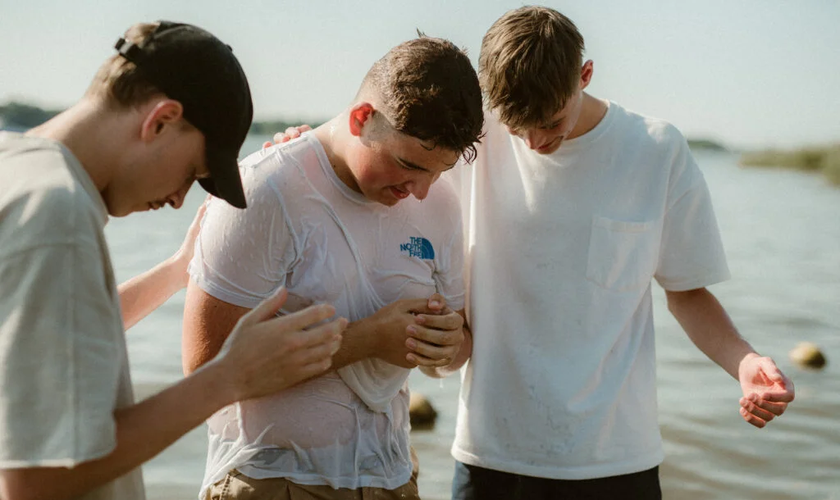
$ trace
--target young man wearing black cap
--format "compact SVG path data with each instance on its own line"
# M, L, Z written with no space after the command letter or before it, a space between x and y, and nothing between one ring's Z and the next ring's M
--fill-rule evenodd
M251 122L252 106L247 81L230 48L208 33L192 25L163 23L134 25L117 44L118 53L103 64L83 99L64 113L25 134L0 133L0 319L0 499L141 499L145 496L139 466L222 407L235 401L269 394L327 370L346 321L338 319L307 330L302 329L335 315L332 306L317 306L280 318L272 318L285 299L285 292L275 293L239 322L217 357L185 380L136 405L133 400L118 293L102 228L109 217L170 205L178 209L194 179L238 209L246 207L236 159ZM148 309L148 299L124 302L124 317L135 319ZM186 282L182 276L157 276L156 285ZM133 289L150 287L141 280Z

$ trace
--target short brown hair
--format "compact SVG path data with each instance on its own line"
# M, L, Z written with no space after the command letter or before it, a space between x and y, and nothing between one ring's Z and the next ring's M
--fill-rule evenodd
M502 123L513 128L524 128L544 125L565 106L570 97L577 91L580 78L584 45L583 38L572 21L557 11L546 7L526 6L508 12L494 23L483 38L479 60L479 77L489 108L497 112Z
M383 112L397 131L424 141L430 141L434 146L458 152L468 161L474 159L476 152L474 143L480 139L483 122L482 98L477 76L465 52L446 40L422 35L418 38L401 44L392 49L372 66L362 84L360 92L370 89L376 92L382 100Z
M103 98L106 103L115 107L124 108L144 103L153 96L163 92L143 76L143 72L137 71L137 66L119 54L115 54L105 61L100 67L86 92L86 96ZM129 28L124 35L125 40L140 46L158 27L160 23L137 23Z

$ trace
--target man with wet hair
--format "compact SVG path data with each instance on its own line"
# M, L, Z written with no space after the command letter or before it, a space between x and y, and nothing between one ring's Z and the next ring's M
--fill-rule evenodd
M145 498L140 466L217 410L237 400L264 396L327 370L347 320L338 319L315 326L335 314L332 306L320 305L280 318L273 317L287 295L279 291L242 318L212 361L182 381L140 403L134 403L123 328L130 326L186 284L186 258L191 252L189 236L178 257L123 285L118 292L103 231L107 218L170 205L178 209L194 180L238 209L246 207L236 159L251 122L252 106L247 80L230 48L206 31L191 25L164 22L133 25L117 43L117 53L103 64L82 101L27 134L0 132L0 401L0 498L11 500L32 499L139 500Z
M448 373L448 365L463 363L459 356L470 337L463 327L463 255L460 212L456 195L447 185L434 184L443 172L454 167L460 158L472 160L483 123L482 101L478 80L467 56L449 41L422 36L393 48L368 71L353 102L340 114L300 139L255 153L242 162L242 174L250 210L242 212L216 202L210 206L197 246L186 299L184 362L187 373L212 358L236 320L279 287L286 286L294 300L284 312L312 303L329 302L350 321L332 371L278 394L230 406L209 419L209 456L201 497L249 498L418 499L410 452L407 378L414 365L435 376Z

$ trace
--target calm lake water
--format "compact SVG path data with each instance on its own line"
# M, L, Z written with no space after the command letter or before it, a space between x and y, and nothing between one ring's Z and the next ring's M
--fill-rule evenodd
M737 168L737 157L727 153L700 152L696 155L710 186L733 278L712 288L742 332L760 353L771 356L796 383L797 399L784 416L761 431L744 423L738 412L739 385L695 348L667 311L662 290L654 285L660 423L665 442L666 459L660 470L664 497L671 500L730 499L840 499L840 225L840 189L829 187L820 176L779 170ZM181 210L134 215L125 219L113 219L105 229L119 281L145 270L175 252L204 195L196 186ZM127 333L134 382L140 399L181 378L180 347L181 318L184 299L183 291ZM429 379L417 372L410 379L411 389L429 397L440 413L436 429L411 434L421 462L420 491L424 499L448 499L453 463L448 451L453 438L459 383L457 376L441 381ZM204 467L206 439L204 427L194 430L144 467L149 499L196 498ZM787 354L798 342L808 340L821 345L830 363L820 372L801 370L791 364ZM256 150L263 138L251 137L242 151Z

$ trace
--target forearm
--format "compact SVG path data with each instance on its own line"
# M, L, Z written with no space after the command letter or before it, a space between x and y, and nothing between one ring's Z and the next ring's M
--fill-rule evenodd
M338 351L333 356L333 361L332 368L337 369L369 357L374 357L377 349L375 341L376 337L375 329L376 327L371 317L349 323L344 332L341 346Z
M188 277L184 270L185 266L175 257L171 257L144 273L134 277L119 285L118 290L120 298L124 327L127 330L161 305L175 293L186 286Z
M714 295L704 288L682 292L666 292L669 309L695 345L708 357L720 366L735 379L739 380L739 365L745 357L756 352L751 345L740 335L726 312Z
M425 366L420 366L420 370L426 375L433 378L444 378L460 370L471 356L473 344L471 330L465 325L463 328L464 339L457 354L453 359L451 363L443 367Z
M0 498L20 500L29 499L68 499L77 497L130 471L156 455L190 430L196 427L219 409L235 400L232 387L221 374L221 369L213 363L208 366L158 394L130 407L118 410L114 414L117 428L115 449L105 457L87 462L72 468L37 468L4 470L0 476Z

